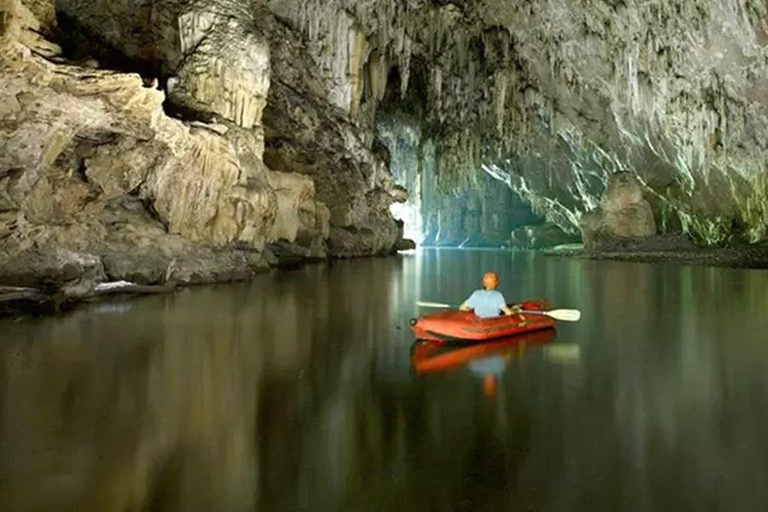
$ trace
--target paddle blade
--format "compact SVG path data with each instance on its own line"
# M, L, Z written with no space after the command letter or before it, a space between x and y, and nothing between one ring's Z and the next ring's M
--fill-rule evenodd
M581 317L581 313L579 310L571 309L559 309L546 312L545 314L550 317L560 321L571 322L575 322L579 321Z
M442 308L446 309L451 308L454 306L447 304L437 303L431 302L417 301L417 303L416 303L419 307L432 308Z

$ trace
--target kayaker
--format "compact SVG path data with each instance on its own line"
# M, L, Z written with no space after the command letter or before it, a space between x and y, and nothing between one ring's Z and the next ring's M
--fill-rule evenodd
M475 315L481 318L487 318L498 317L502 311L506 315L513 315L519 313L519 308L516 306L512 308L508 306L502 293L496 290L499 283L499 279L497 274L493 272L487 272L482 279L482 284L484 289L475 291L460 307L460 311L474 311Z

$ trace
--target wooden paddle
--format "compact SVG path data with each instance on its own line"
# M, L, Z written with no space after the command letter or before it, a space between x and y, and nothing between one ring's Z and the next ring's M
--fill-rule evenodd
M546 311L524 310L520 311L520 313L525 314L544 315L560 321L571 322L575 322L579 321L581 317L581 313L579 310L571 309L558 309L556 310ZM457 306L446 304L430 302L418 301L417 302L418 307L449 309L458 309Z

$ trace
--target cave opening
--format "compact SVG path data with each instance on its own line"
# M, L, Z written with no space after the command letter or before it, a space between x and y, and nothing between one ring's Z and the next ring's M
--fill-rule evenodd
M408 191L408 199L401 203L393 203L390 207L390 212L397 221L403 223L403 233L405 238L412 240L419 246L424 240L422 212L423 204L421 180L424 166L424 135L426 131L424 111L427 107L426 86L424 74L420 65L412 65L410 72L409 86L404 96L401 94L403 77L398 66L392 66L387 77L387 85L382 102L375 115L376 140L387 148L390 170L396 182Z
M387 77L387 88L375 114L376 139L388 149L390 169L397 183L408 191L409 195L407 202L392 204L391 211L394 217L404 223L404 234L420 246L429 247L491 247L527 246L537 242L533 232L539 233L545 220L534 212L531 206L505 183L480 169L463 169L459 171L475 178L462 180L458 186L446 187L444 182L447 178L441 174L441 141L446 139L446 127L430 114L430 65L420 57L414 56L411 61L407 88L402 95L402 73L398 66L392 66Z
M56 20L58 27L55 37L62 50L62 56L69 61L81 66L86 67L110 70L127 73L134 73L140 75L147 86L156 79L164 89L167 82L167 70L161 58L150 51L151 45L137 46L137 55L131 56L126 53L76 18L69 15L65 7L66 2L58 0L56 4Z
M56 29L52 36L61 48L63 57L67 62L86 68L140 75L144 87L157 89L166 95L162 105L165 115L185 121L197 121L208 123L215 121L215 116L204 110L191 107L172 95L179 66L184 61L178 46L179 35L176 30L161 29L153 20L161 16L153 4L140 6L133 17L127 10L120 19L132 19L128 27L111 25L118 17L105 19L85 19L74 15L81 7L76 0L55 0ZM108 25L99 26L102 21Z

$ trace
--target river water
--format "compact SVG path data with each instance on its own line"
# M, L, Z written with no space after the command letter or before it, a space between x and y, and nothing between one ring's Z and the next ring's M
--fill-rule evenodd
M176 294L92 304L57 317L0 320L0 509L12 511L264 510L269 511L553 511L766 510L768 489L768 272L590 261L499 251L425 251L398 257L338 262L263 275L250 283L185 289ZM498 271L507 300L547 297L555 307L579 307L584 317L578 324L559 324L556 334L507 344L486 354L453 351L450 365L424 373L432 349L414 344L407 321L418 313L415 300L458 303L468 296L487 269Z

